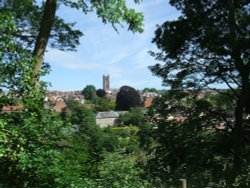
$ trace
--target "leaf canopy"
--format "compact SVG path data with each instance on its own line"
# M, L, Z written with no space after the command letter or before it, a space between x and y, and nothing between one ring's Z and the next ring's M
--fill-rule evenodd
M235 60L236 56L233 52L233 49L237 48L239 52L239 63L244 64L249 73L250 68L249 61L250 54L249 47L250 40L249 35L249 21L250 17L249 12L249 3L246 1L234 1L233 9L236 27L234 34L232 32L232 26L229 21L230 13L230 4L225 1L190 1L174 0L169 2L183 13L176 21L167 21L163 24L159 26L155 33L155 37L153 41L161 51L157 53L151 52L156 59L165 62L165 64L158 63L150 68L154 74L163 78L163 83L171 86L176 89L185 88L193 88L209 86L214 83L224 83L231 86L240 86L240 76Z

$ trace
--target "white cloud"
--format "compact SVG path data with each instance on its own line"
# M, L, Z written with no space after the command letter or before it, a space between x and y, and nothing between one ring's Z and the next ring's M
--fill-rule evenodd
M47 61L53 65L53 64L64 68L66 69L73 70L85 69L86 70L94 70L98 68L102 68L102 65L97 63L89 62L88 62L82 57L78 54L75 52L64 52L57 50L51 50L46 54L46 58L45 61Z
M148 66L151 65L152 65L153 60L151 56L148 53L149 50L146 48L144 49L143 49L137 53L136 54L135 56L134 56L132 61L134 62L135 69L139 70L143 69L141 70L147 70L148 72Z
M124 72L121 68L112 66L107 66L102 70L106 73L104 74L108 74L113 78L111 79L115 79L122 78L124 76Z

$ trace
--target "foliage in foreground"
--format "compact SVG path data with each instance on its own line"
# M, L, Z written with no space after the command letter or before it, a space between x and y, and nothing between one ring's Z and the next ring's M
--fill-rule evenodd
M218 113L211 113L212 109L216 107L214 101L217 101L216 96L209 98L198 99L193 97L190 93L180 92L172 92L157 101L155 107L160 114L160 118L156 122L155 126L143 133L147 140L151 140L146 148L148 152L147 159L144 168L144 176L153 182L154 185L161 184L165 184L169 187L173 186L175 187L179 185L179 179L183 178L187 179L189 183L189 187L202 187L206 186L215 187L247 187L249 184L249 162L250 146L246 147L244 153L242 153L244 166L243 170L235 176L233 165L234 152L231 150L233 143L231 130L224 126L226 122ZM177 119L169 119L169 115L174 115ZM222 108L228 105L224 102ZM218 93L218 99L222 97ZM181 120L177 117L184 117ZM228 101L224 97L224 101Z
M1 140L0 155L1 174L0 183L2 187L53 187L55 184L59 175L63 170L60 166L62 155L59 148L59 141L63 138L61 134L62 123L56 115L44 111L42 117L35 113L26 112L18 113L1 114L0 121L1 128L0 135Z
M5 34L0 36L0 44L1 48L0 59L0 108L0 187L6 188L23 187L51 188L54 187L95 187L99 184L98 179L102 178L107 185L109 183L105 180L110 178L107 170L104 174L102 166L108 169L109 164L112 160L108 157L110 153L104 154L109 151L113 152L121 146L126 146L126 139L122 139L124 143L116 145L118 140L116 136L112 134L104 134L102 130L95 124L93 112L72 104L70 113L65 112L63 121L59 115L49 110L44 109L45 86L47 85L40 82L39 87L35 87L32 81L34 60L29 50L25 50L21 44L29 44L26 37L24 41L16 39L13 35L21 32L22 27L17 27L20 23L15 18L14 14L20 13L27 13L26 7L32 7L31 13L38 10L32 6L32 0L19 7L9 1L4 1L11 4L5 7L1 3L0 31ZM10 112L2 112L2 107L8 105L21 105L20 111ZM137 181L137 169L131 171L132 176L128 182ZM121 178L116 181L116 185L125 185L127 179ZM134 167L134 160L124 158L125 163L129 164L131 168ZM41 76L48 72L48 66L45 64L42 68ZM118 164L110 165L109 170L113 172L114 168L119 168ZM78 125L79 131L72 130L72 124ZM32 21L29 14L25 23L29 23ZM119 172L124 178L125 165L123 170ZM110 157L122 161L122 158ZM6 11L6 7L14 11ZM115 141L111 143L109 138L111 138ZM133 149L126 152L131 154ZM112 185L111 181L108 185ZM134 184L141 182L134 182ZM119 153L120 156L124 155Z
M250 162L249 151L250 143L249 130L250 112L249 107L250 85L249 20L250 16L249 12L250 8L249 1L231 0L226 1L206 0L195 1L189 0L171 0L170 4L181 12L181 16L176 20L167 21L157 27L153 41L160 51L150 54L162 62L150 67L153 74L160 77L165 85L170 87L172 91L176 91L173 97L158 104L158 111L161 116L167 119L170 115L186 117L178 122L159 120L157 126L154 150L150 152L153 156L152 162L162 167L161 172L157 171L151 164L152 172L163 180L164 175L170 178L169 182L173 180L172 175L188 175L195 187L208 186L208 182L226 182L226 187L233 187L239 176L244 177ZM221 93L219 100L212 97L208 100L204 100L198 92L210 89ZM245 187L249 181L246 177L238 187ZM230 92L224 92L213 87L227 87ZM192 95L185 97L188 92Z
M93 124L88 120L83 124L79 124L79 132L72 131L72 127L70 123L66 125L61 121L59 116L49 111L43 111L42 117L38 116L36 112L8 113L1 114L0 125L1 125L0 138L1 138L0 159L1 168L0 183L0 187L98 187L147 187L147 182L140 179L141 170L137 165L138 140L137 136L138 128L130 127L109 128L102 130Z

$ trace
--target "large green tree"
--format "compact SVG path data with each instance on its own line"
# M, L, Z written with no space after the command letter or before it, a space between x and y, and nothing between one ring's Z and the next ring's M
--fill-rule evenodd
M234 172L237 174L242 169L244 160L249 162L249 157L247 157L246 147L249 146L249 125L247 118L249 116L250 76L250 52L249 45L250 41L249 28L250 19L249 8L249 1L241 0L224 0L220 1L214 0L209 1L205 0L198 1L184 0L171 0L170 4L177 8L183 14L177 20L165 22L156 29L154 41L161 52L151 54L158 60L162 60L163 64L157 64L151 67L152 72L163 79L164 85L171 86L172 89L178 90L191 89L200 90L213 87L216 84L222 84L232 91L230 94L225 92L231 99L234 104L234 121L227 121L226 117L223 118L225 123L226 129L231 136L232 142L232 147Z
M94 108L95 110L100 112L103 111L109 111L114 110L115 106L115 101L104 97L105 98L98 98L95 104L95 108Z
M96 90L95 86L91 85L87 85L82 91L82 93L84 96L86 100L91 100L89 101L95 102L93 101L97 98L96 94Z
M145 113L144 114L143 109L136 107L138 108L132 108L126 113L121 115L118 119L119 123L122 125L128 126L131 125L141 127L145 125L146 124L146 120Z
M229 128L222 126L224 120L222 115L225 108L230 107L224 98L223 106L220 105L220 110L216 111L213 103L215 96L210 96L202 99L194 97L192 93L180 91L170 91L158 99L157 98L154 104L157 116L151 119L154 124L153 128L143 131L141 137L142 142L146 143L150 154L145 168L145 172L156 183L161 179L160 183L166 183L175 187L179 184L179 178L186 178L190 186L195 187L217 186L221 187L220 183L225 181L226 187L230 187L234 182L232 167L232 161L233 157L232 148L232 138L229 132ZM242 169L247 170L247 165ZM242 176L247 180L247 176ZM225 97L223 94L220 98ZM241 175L238 171L237 175ZM241 184L242 188L245 185Z
M79 42L79 38L82 34L81 32L73 29L73 24L66 23L60 18L54 15L57 9L62 4L74 8L81 9L86 13L90 11L95 11L102 19L104 23L109 22L114 26L119 23L124 21L130 23L130 29L135 31L140 28L141 16L125 6L125 1L88 1L52 0L41 1L29 0L2 0L0 6L0 107L4 106L8 104L14 104L16 98L18 103L24 107L15 113L5 113L0 109L0 180L0 187L58 187L85 186L83 176L89 174L89 170L85 173L81 171L88 168L95 171L96 168L89 168L82 163L89 159L87 164L96 164L90 162L96 161L100 161L101 142L98 135L101 131L95 124L93 114L87 110L76 110L74 114L74 122L81 121L80 130L89 142L80 143L79 145L74 145L69 138L71 136L70 132L65 132L65 125L56 114L43 108L44 92L39 90L45 86L39 82L39 77L47 72L48 66L42 62L48 43L52 47L56 47L62 50L73 50ZM78 140L82 141L81 136Z

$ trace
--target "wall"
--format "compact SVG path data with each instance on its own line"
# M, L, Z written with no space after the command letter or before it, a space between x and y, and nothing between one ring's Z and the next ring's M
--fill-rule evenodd
M104 118L100 119L96 119L96 124L100 126L102 128L108 127L109 126L113 126L117 125L117 118Z

